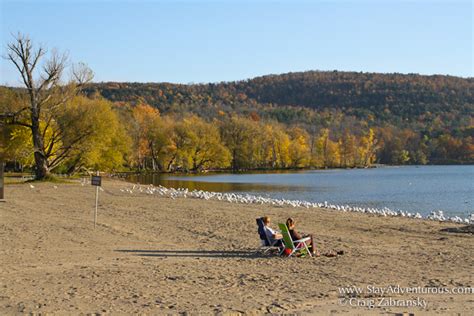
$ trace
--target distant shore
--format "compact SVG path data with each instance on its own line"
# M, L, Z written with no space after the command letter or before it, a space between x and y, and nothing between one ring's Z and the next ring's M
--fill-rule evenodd
M198 171L189 170L189 171L178 170L174 171L162 171L149 169L143 170L133 170L114 172L108 174L118 177L125 177L131 174L152 174L175 175L193 175L210 174L214 173L218 174L223 173L233 173L237 174L242 173L271 173L290 172L307 171L330 170L364 169L392 167L427 166L447 166L460 165L458 166L474 165L474 163L464 162L440 162L440 163L420 165L412 164L397 165L383 164L374 164L370 166L362 167L341 167L337 168L333 167L329 167L317 168L313 167L301 168L261 168L245 169L233 170L228 168L220 169L209 169ZM9 171L5 173L5 177L16 177L19 175L29 175L33 176L33 172L23 172Z
M460 165L458 166L474 165L474 163L441 163L437 164L432 164L418 165L410 164L400 165L378 164L374 164L370 166L362 167L341 167L337 168L333 167L315 168L316 167L300 168L265 168L243 169L236 170L228 169L213 169L198 171L184 171L180 170L174 171L141 170L134 170L114 173L117 176L135 174L151 174L176 175L193 175L210 174L214 173L218 174L223 173L233 173L237 174L242 173L279 173L290 172L307 171L330 170L364 169L395 167L407 167L411 166L415 167L424 166L447 166Z
M426 307L383 306L371 308L349 304L352 295L339 293L341 287L359 286L363 288L388 286L461 289L472 287L472 259L474 252L473 234L458 231L465 225L394 217L386 218L364 214L335 212L331 210L237 204L186 198L174 199L143 193L122 191L131 184L115 180L105 180L99 198L98 227L93 229L94 187L77 182L69 184L39 183L6 185L6 203L0 203L1 264L0 279L3 287L0 299L0 314L25 313L198 313L305 313L309 314L350 313L368 314L413 312L417 314L450 313L470 314L474 312L471 294L393 294L380 296L365 292L355 296L360 302L383 297L405 302L418 298L426 302ZM282 258L274 256L263 257L257 253L259 242L254 218L269 214L275 226L290 216L295 218L301 231L313 233L320 251L343 250L344 255L333 258Z

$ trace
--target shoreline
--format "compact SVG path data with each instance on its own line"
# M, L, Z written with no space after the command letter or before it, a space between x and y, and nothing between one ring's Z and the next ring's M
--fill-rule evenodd
M132 185L132 188L127 187L121 192L127 192L133 194L136 189L139 193L152 194L157 194L169 197L173 199L178 198L187 198L188 196L192 198L209 200L212 199L232 203L268 205L300 207L307 208L316 208L358 213L375 215L385 217L402 217L414 219L439 221L442 222L450 222L470 225L474 225L474 212L463 219L459 216L445 217L443 211L432 211L430 215L423 216L418 212L414 213L401 210L394 211L386 207L382 209L344 205L331 204L326 201L324 203L318 202L312 202L301 200L293 200L273 198L268 198L256 195L224 192L216 192L200 190L194 190L190 191L186 188L172 188L150 184L146 185L142 184L133 184L131 181L124 180Z
M123 175L137 174L144 175L150 174L169 175L180 175L187 176L213 174L241 174L264 173L286 173L310 171L339 170L349 170L366 169L387 168L410 167L441 166L472 166L474 163L441 163L439 164L430 164L420 165L412 164L400 165L378 164L374 164L370 166L360 167L327 167L319 168L313 167L291 168L280 168L272 169L264 168L232 170L233 169L213 169L198 171L165 171L141 170L118 172L114 174L118 176Z
M145 175L151 174L166 175L181 175L185 176L215 174L241 174L264 173L288 173L309 171L340 170L374 169L379 168L417 167L444 166L473 166L474 163L441 163L437 164L427 164L423 165L411 164L400 165L378 164L374 164L370 166L360 167L327 167L319 168L313 167L291 168L266 168L244 169L237 170L227 169L211 169L199 171L164 171L142 170L134 170L111 173L108 175L112 178L120 179L132 174ZM28 177L32 177L35 175L31 172L5 171L5 178L11 177L14 178L24 175L28 175ZM63 177L68 177L68 175L57 174L53 174L54 176Z
M120 181L132 185L132 188L125 188L132 191L141 187L150 187L154 190L149 194L154 194L155 189L165 188L166 190L156 193L159 194L177 195L173 198L182 197L184 192L190 196L196 198L206 199L206 196L210 198L214 198L218 200L229 201L229 197L233 202L237 202L236 197L243 203L250 203L280 205L278 206L289 205L294 207L321 208L335 210L343 212L352 212L376 215L386 217L403 217L416 219L458 223L469 225L474 225L474 212L464 217L458 216L445 216L443 210L438 210L432 211L427 215L421 215L420 212L412 212L401 210L393 210L387 207L379 208L374 208L355 205L341 204L330 203L326 201L322 202L318 201L314 202L302 200L293 200L281 198L270 198L246 193L242 194L233 192L218 192L194 189L190 191L186 188L176 188L159 185L136 183L126 178L126 175L122 177L117 174L107 176L109 180ZM65 181L80 181L82 185L90 183L90 179L81 176L75 179L68 179ZM22 184L22 182L6 181L6 185L18 184ZM156 173L165 175L174 173ZM190 174L182 173L182 175L192 176ZM392 168L398 166L388 166ZM334 171L339 169L330 169ZM198 176L204 174L195 174Z
M228 201L229 197L233 196L232 198L236 203L235 196L242 200L244 199L254 201L249 203L268 204L288 205L296 207L317 208L329 209L344 212L352 212L376 215L386 217L403 217L416 219L458 223L468 225L474 225L474 212L464 217L458 216L445 216L443 210L439 210L431 211L429 215L421 215L420 212L412 212L401 210L393 210L387 207L379 208L375 208L353 205L343 204L345 205L330 203L326 201L322 202L314 202L302 200L293 200L281 198L269 198L257 195L226 192L218 192L194 189L190 191L186 188L176 188L159 185L137 183L128 179L126 175L122 177L120 174L114 174L106 177L111 180L121 181L132 186L132 191L137 187L165 188L167 190L160 192L176 196L174 197L182 197L183 192L190 193L192 197L205 199L205 195L220 200ZM80 181L85 184L91 180L82 176L75 179L67 179L67 181ZM6 181L7 185L18 184L22 184L22 182ZM192 176L192 174L183 173L182 175ZM157 173L166 175L171 173ZM399 166L387 166L390 167L401 167ZM339 169L330 169L334 171ZM195 174L199 176L204 174ZM13 177L5 177L7 179ZM130 190L130 188L125 189Z

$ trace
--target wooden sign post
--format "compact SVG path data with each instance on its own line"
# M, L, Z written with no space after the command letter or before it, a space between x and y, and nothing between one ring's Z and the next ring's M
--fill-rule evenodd
M96 227L97 219L98 205L99 187L100 185L101 187L101 175L100 177L99 172L98 170L96 176L92 176L91 181L91 185L96 186L96 201L95 205L94 222L94 230Z

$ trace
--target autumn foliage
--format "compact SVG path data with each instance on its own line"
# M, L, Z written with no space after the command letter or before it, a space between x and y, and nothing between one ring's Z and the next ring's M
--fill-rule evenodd
M298 168L341 168L368 167L377 163L390 164L474 163L474 153L472 111L471 79L393 75L389 76L365 74L361 75L366 81L363 85L356 74L311 73L263 77L244 82L200 85L142 84L92 84L85 88L85 95L79 94L42 118L40 129L46 143L48 158L52 172L72 174L82 170L120 171L127 170L170 172L176 171L195 172L217 169L240 170ZM8 168L16 170L33 167L33 146L29 129L18 125L6 126L7 144L5 150ZM25 93L23 89L0 88L0 106L9 111L22 107L25 102ZM452 107L442 106L443 102L453 102ZM395 87L405 90L393 93ZM313 91L311 87L323 90ZM379 98L381 103L374 103Z

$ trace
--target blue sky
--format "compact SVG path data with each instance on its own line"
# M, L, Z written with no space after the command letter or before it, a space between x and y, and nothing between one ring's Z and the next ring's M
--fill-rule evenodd
M16 1L0 0L0 37L4 56L6 44L12 40L11 34L19 31L28 34L38 44L68 52L72 62L86 62L95 72L95 81L175 82L182 83L215 82L246 79L260 75L309 70L325 70L443 74L467 77L473 77L473 9L471 1L442 0L394 1L386 0L334 1L201 1L193 0L171 1ZM0 84L19 85L19 76L8 61L1 59L0 64Z

